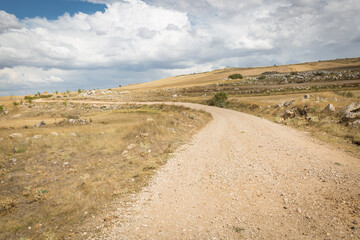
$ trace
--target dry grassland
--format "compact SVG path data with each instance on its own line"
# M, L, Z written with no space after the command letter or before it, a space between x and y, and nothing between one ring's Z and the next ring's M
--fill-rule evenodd
M275 71L280 73L309 71L333 69L337 69L360 66L360 58L352 58L348 59L343 59L296 64L290 65L284 65L263 67L241 68L231 68L221 69L209 72L171 77L150 82L130 85L120 88L126 90L139 90L141 91L154 89L173 88L180 88L213 84L220 82L225 78L232 74L240 73L244 76L252 76L259 75L264 72L268 72Z
M0 116L0 239L58 239L78 237L77 227L87 219L97 215L105 205L127 194L136 192L144 186L157 168L166 162L171 152L211 119L209 114L175 106L139 106L131 105L102 107L84 104L57 103L39 104L27 104L23 106L12 106L11 102L3 100L1 104L9 110L9 114ZM33 124L45 119L46 126L37 128ZM87 123L70 123L68 119L84 119ZM20 133L22 137L12 139L8 136L14 133Z

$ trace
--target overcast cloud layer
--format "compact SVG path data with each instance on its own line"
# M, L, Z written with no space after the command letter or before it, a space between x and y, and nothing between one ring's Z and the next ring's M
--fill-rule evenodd
M53 21L42 18L27 18L21 21L15 16L0 10L0 95L35 93L39 90L59 91L81 89L105 88L132 83L144 82L178 74L206 71L227 66L237 66L242 67L294 63L346 57L355 57L360 55L360 4L358 0L223 0L150 0L146 1L134 0L123 1L115 0L87 0L96 3L106 3L107 10L89 15L81 13L71 16L66 14Z

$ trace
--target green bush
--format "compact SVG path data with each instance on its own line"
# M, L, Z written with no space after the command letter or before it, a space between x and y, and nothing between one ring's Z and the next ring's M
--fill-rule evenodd
M207 102L207 104L211 106L215 106L223 108L228 106L228 97L226 93L224 92L218 92L220 93L216 93L213 98L209 99Z
M243 79L243 76L240 74L231 74L233 75L229 75L228 78L233 79Z

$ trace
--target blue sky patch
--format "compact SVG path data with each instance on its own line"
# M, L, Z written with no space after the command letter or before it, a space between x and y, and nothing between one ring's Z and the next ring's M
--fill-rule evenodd
M0 0L0 10L4 10L8 13L14 14L16 17L20 19L38 17L45 17L52 20L56 19L60 16L67 12L71 15L80 12L91 14L99 11L103 12L107 5L101 4L96 4L82 1L78 0Z

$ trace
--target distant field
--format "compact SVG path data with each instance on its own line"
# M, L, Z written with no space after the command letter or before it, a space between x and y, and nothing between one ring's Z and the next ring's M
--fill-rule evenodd
M147 90L163 88L179 88L184 87L199 86L211 84L221 81L226 78L230 75L235 73L239 73L245 76L252 76L259 75L265 72L275 71L280 73L291 72L313 71L320 70L340 69L347 68L356 67L360 67L360 58L353 58L349 59L344 59L325 61L314 62L297 64L289 65L284 65L263 67L241 68L235 68L221 69L209 72L193 74L171 77L163 79L145 83L131 85L120 88L126 90Z

